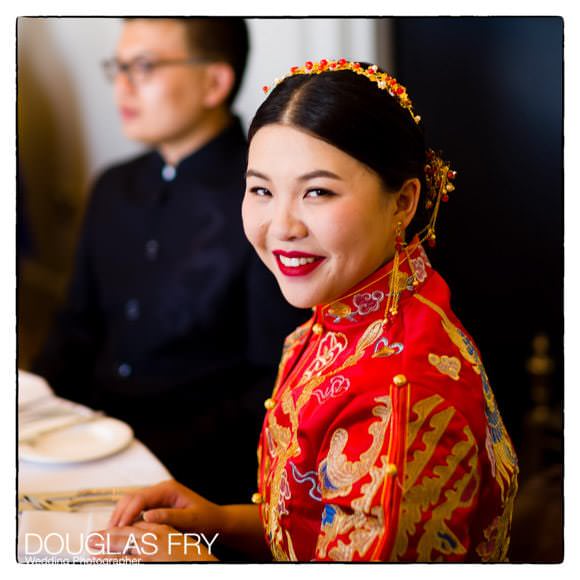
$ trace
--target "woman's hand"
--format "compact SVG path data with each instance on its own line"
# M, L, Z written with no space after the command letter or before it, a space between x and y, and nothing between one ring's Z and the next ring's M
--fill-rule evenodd
M141 517L146 523L163 524L184 531L191 531L197 533L213 534L220 531L223 527L223 510L220 506L211 502L174 480L169 480L135 493L127 495L120 499L109 521L109 528L121 528L132 524Z
M181 533L169 526L143 522L139 522L132 526L116 527L111 529L92 533L88 546L93 558L97 560L110 559L139 562L175 562L218 561L212 554L213 544L217 537L217 533L207 538L205 534L191 533Z

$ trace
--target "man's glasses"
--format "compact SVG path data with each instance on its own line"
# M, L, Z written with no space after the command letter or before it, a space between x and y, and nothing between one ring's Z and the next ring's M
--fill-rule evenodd
M148 80L154 71L158 68L166 66L198 64L210 62L211 59L204 57L193 57L182 59L169 59L151 60L143 57L139 57L127 62L122 62L114 58L109 59L103 62L102 65L107 80L113 82L120 73L126 74L131 84L138 84Z

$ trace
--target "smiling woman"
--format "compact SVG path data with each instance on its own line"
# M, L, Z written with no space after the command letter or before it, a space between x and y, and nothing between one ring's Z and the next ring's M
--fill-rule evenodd
M392 258L395 244L395 224L400 221L407 226L415 210L420 187L418 179L409 180L397 195L388 195L379 176L357 160L337 148L294 127L280 124L269 124L256 132L250 145L246 195L243 204L245 233L264 262L276 276L285 298L294 306L307 307L330 302Z
M506 560L518 469L514 450L504 426L477 347L450 308L449 288L430 264L421 241L434 245L437 214L453 189L454 172L437 154L425 148L420 117L416 114L404 87L377 67L343 60L312 62L294 68L271 92L252 122L243 217L246 235L292 305L313 307L313 317L287 338L273 394L265 402L266 413L258 450L259 464L258 488L251 506L217 506L172 482L121 501L111 524L126 525L144 509L170 507L145 512L145 521L191 529L218 530L222 541L254 552L262 545L275 560L406 561L499 561ZM426 224L405 241L420 204L426 211Z

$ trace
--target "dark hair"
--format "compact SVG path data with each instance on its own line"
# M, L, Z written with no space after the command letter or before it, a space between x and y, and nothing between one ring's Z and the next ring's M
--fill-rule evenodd
M240 87L245 69L250 46L248 30L245 19L237 17L221 17L217 18L203 17L143 17L152 20L174 20L184 25L186 35L190 50L202 56L225 62L231 65L235 74L235 80L231 91L226 100L228 107L232 104ZM125 18L125 21L137 20L137 17Z
M380 177L387 191L397 191L406 180L415 177L419 179L425 192L425 141L422 128L416 124L408 110L404 109L386 90L379 89L376 83L361 75L348 71L333 71L319 74L300 74L288 77L276 86L257 111L249 128L248 138L249 142L259 129L270 124L281 124L293 126L329 143L366 165ZM366 68L369 63L360 63Z
M249 51L249 37L246 23L243 18L228 17L212 18L197 18L185 17L175 19L182 22L185 26L190 48L198 53L227 63L231 65L235 74L235 81L232 89L226 101L228 105L231 105L241 85Z

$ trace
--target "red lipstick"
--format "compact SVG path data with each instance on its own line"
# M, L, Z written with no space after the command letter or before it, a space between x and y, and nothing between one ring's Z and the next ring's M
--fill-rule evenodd
M324 261L324 257L297 251L288 251L276 250L272 252L275 255L279 269L284 275L291 276L305 276L313 271Z

